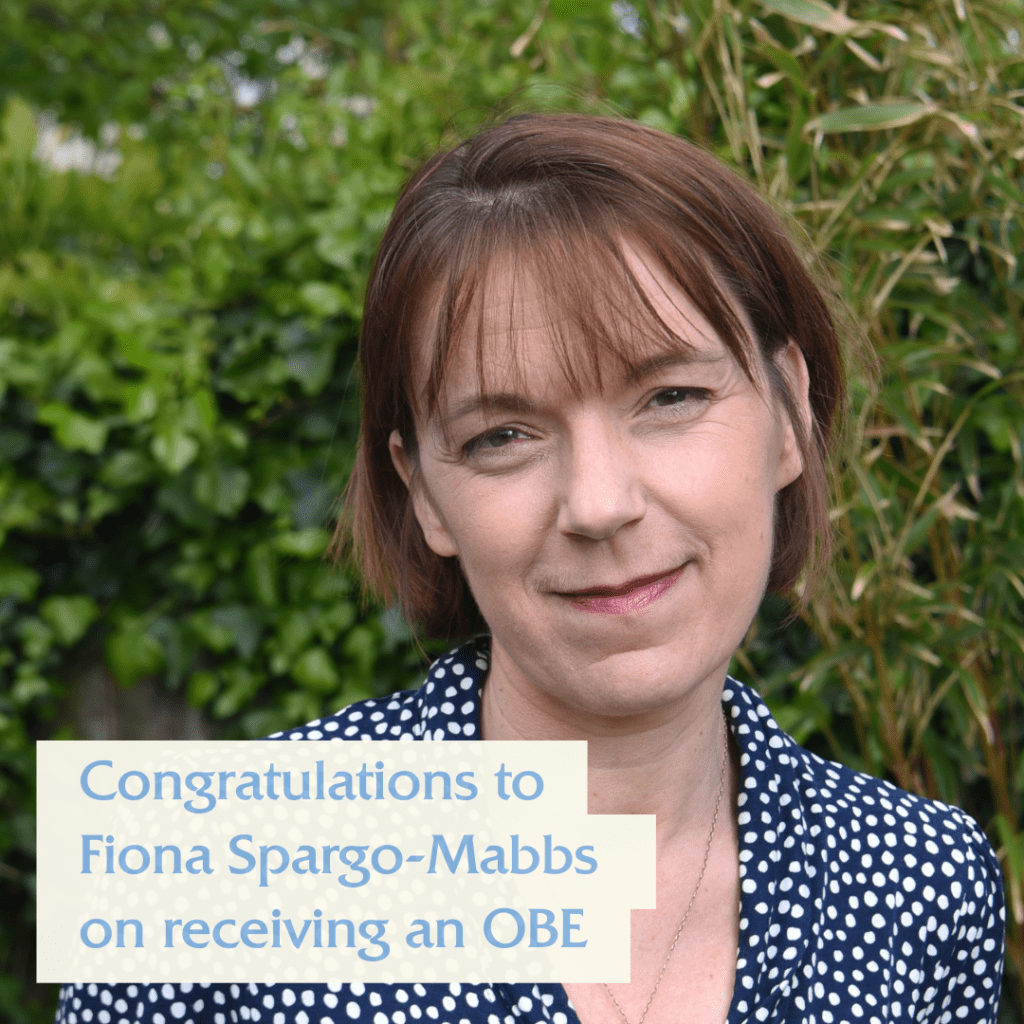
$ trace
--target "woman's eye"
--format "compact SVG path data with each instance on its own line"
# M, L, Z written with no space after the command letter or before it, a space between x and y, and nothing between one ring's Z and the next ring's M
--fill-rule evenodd
M709 393L705 388L675 387L661 390L651 399L651 405L657 407L669 407L689 403L694 403L704 401L709 397Z
M526 439L528 435L516 428L510 427L503 427L488 432L477 437L464 446L465 455L469 455L507 447L519 440Z

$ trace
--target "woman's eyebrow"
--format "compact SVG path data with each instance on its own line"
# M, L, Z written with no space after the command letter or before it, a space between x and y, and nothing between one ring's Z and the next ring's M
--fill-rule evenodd
M626 372L627 384L634 385L657 373L667 369L695 364L711 364L728 358L727 353L717 352L712 353L694 346L684 351L666 352L655 355L636 363L631 363Z
M648 377L667 369L696 364L713 364L729 358L726 353L712 352L694 346L686 350L660 353L627 366L625 377L627 385L636 385ZM529 413L536 410L536 404L520 393L504 391L473 394L457 402L445 411L444 418L448 423L453 423L462 418L482 411L489 413L498 412Z
M521 413L534 411L536 407L533 402L521 395L514 392L477 393L464 399L448 409L445 417L448 422L453 422L463 417L480 411L491 412L516 412Z

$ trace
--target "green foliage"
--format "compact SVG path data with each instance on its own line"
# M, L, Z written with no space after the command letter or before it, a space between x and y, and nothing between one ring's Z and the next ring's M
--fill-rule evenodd
M815 0L764 0L753 3L684 3L650 27L650 35L681 76L696 69L705 87L677 128L703 138L751 175L804 232L813 251L833 260L843 299L876 346L881 371L878 386L862 374L856 380L855 434L840 476L834 520L839 548L836 571L797 624L783 633L771 628L784 611L769 604L739 661L755 674L784 726L820 752L921 793L966 807L986 827L1005 864L1009 910L1006 1014L1019 1020L1024 999L1024 906L1022 713L1024 700L1024 560L1024 364L1018 255L1024 245L1020 87L1024 82L1020 4L984 2L943 5L849 4L842 14ZM681 14L689 21L686 33L674 33Z
M609 9L599 4L583 21L552 25L560 41L543 72L535 49L532 2L498 0L489 4L253 3L185 5L57 2L36 7L0 2L0 374L0 900L0 1015L23 1022L48 1018L53 998L31 987L33 741L70 717L60 698L73 681L100 664L124 688L155 674L214 722L222 736L257 737L414 682L423 661L399 615L362 606L352 581L323 563L332 513L351 466L358 414L354 354L365 281L375 247L405 176L450 133L455 116L477 123L516 90L584 105L604 74L643 52L639 41L617 32Z
M366 272L402 180L422 157L508 105L613 110L705 143L746 172L834 265L841 296L877 346L881 375L855 374L854 433L840 477L834 518L840 551L835 573L795 624L777 629L789 609L770 600L739 657L738 673L759 682L784 727L814 749L972 811L1002 853L1011 909L1006 1019L1024 1010L1024 759L1020 758L1024 667L1021 294L1022 204L1021 3L984 0L907 4L853 0L838 10L818 0L671 0L639 6L523 0L320 0L186 4L0 0L0 521L0 1014L17 1023L47 1019L52 996L31 987L34 738L52 733L64 688L96 650L122 687L155 674L218 724L221 736L259 736L412 682L420 661L395 613L361 607L352 581L321 564L333 507L351 465L359 394L352 363ZM68 171L74 125L84 133Z

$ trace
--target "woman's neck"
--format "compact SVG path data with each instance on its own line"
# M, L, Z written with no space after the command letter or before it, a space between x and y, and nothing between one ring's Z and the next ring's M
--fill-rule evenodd
M689 841L695 831L703 832L718 788L723 756L728 756L727 728L721 707L722 678L711 677L672 706L626 717L602 715L586 708L568 706L522 678L498 657L493 659L482 697L482 735L485 740L586 740L588 744L588 814L656 814L659 848L678 840ZM733 792L739 772L731 756L726 775L727 791Z

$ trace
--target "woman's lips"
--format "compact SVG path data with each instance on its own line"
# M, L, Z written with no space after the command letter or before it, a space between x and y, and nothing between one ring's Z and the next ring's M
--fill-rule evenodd
M685 565L665 573L638 578L618 588L595 588L565 595L573 606L584 611L606 614L625 614L638 612L659 599L670 589L685 569Z

